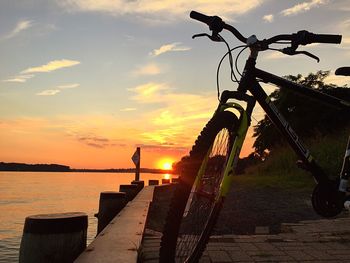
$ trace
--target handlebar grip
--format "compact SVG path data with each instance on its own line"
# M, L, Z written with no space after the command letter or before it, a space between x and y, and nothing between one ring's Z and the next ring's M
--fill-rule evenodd
M336 44L340 44L342 39L342 35L321 34L310 34L308 38L308 42L313 43L325 43Z
M201 13L195 11L191 11L190 16L193 19L197 20L206 24L209 25L212 20L212 17L205 15Z

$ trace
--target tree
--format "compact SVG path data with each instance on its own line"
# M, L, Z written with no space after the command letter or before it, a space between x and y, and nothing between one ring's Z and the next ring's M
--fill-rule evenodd
M316 133L322 134L326 134L350 124L349 111L340 111L312 98L303 96L286 89L281 88L273 92L270 96L276 106L281 113L290 124L299 136L304 137L308 137L312 136ZM285 77L287 79L308 87L325 93L345 100L350 101L350 89L346 87L338 87L333 84L325 84L324 79L329 75L329 71L323 71L321 70L315 73L311 73L305 77L300 74L294 76L290 75ZM262 157L268 152L273 151L274 147L280 144L285 143L284 139L277 130L266 115L254 128L254 132L253 137L257 137L254 143L255 152Z

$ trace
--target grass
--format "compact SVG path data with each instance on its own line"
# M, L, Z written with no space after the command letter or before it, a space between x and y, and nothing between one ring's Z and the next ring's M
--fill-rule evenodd
M241 180L254 185L279 187L296 189L295 188L301 189L305 188L310 189L315 185L313 178L309 173L301 169L296 166L297 157L289 145L283 145L273 150L270 155L264 163L253 166L246 169L246 173L241 177L236 178L236 180ZM316 133L315 136L304 143L310 150L317 162L331 178L335 178L339 176L345 151L347 140L350 133L350 127L325 136Z

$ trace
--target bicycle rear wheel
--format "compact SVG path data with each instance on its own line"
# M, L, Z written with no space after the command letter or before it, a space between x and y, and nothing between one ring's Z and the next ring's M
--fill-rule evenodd
M223 177L224 172L235 137L236 130L238 119L232 112L226 111L217 114L211 119L201 133L191 151L189 158L182 160L183 166L179 182L170 206L162 237L160 251L160 262L197 262L201 256L222 206L223 199L218 198L220 187Z

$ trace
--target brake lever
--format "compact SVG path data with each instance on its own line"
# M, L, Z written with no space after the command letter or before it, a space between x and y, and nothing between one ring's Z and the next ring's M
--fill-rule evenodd
M316 60L318 64L320 60L316 55L315 55L307 51L295 51L296 47L289 47L282 49L281 52L288 55L296 55L300 54L305 55Z
M295 54L302 54L312 58L316 60L317 62L318 64L320 60L319 57L318 57L315 55L307 51L296 51Z
M193 39L200 37L207 37L211 40L217 42L222 42L222 40L218 35L213 33L214 34L210 35L206 33L202 33L200 34L196 34L192 36L192 40Z

